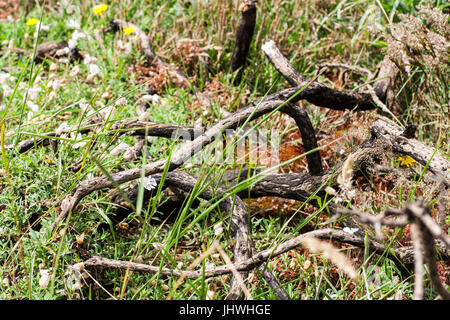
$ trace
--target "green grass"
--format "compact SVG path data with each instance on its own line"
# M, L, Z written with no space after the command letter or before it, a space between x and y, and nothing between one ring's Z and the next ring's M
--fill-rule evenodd
M61 200L82 180L116 172L168 157L179 143L163 138L153 138L145 146L150 158L140 157L132 162L125 162L122 155L112 157L108 153L121 141L134 145L133 137L124 136L114 143L109 125L95 133L78 137L78 131L59 140L57 153L49 147L39 147L17 156L3 148L57 129L64 120L75 128L92 116L79 107L87 102L97 114L114 104L119 97L125 97L128 103L117 108L111 118L112 122L137 116L137 101L148 90L131 67L146 64L135 44L128 55L118 49L119 41L129 42L131 38L123 34L101 34L110 19L119 17L134 23L148 33L157 54L182 68L201 90L209 89L213 79L220 84L220 94L215 95L215 103L207 110L193 108L195 97L190 91L169 83L158 92L161 99L148 109L150 121L191 126L201 123L205 127L215 123L219 106L233 111L262 96L288 86L261 52L261 45L268 39L275 40L297 70L312 80L318 63L331 60L361 66L373 71L384 56L389 22L398 22L401 13L417 14L416 6L420 1L302 1L265 1L259 6L254 40L241 84L234 88L230 65L236 21L236 9L232 1L219 1L213 6L197 1L109 1L107 11L100 17L93 15L91 1L77 1L72 9L62 8L54 1L46 1L47 6L31 5L27 14L0 24L0 68L14 77L0 84L5 97L0 101L2 130L2 166L0 188L0 299L66 299L70 298L105 299L166 299L178 278L105 269L90 273L80 290L72 290L67 284L71 266L85 259L85 253L114 259L140 261L161 267L185 269L217 239L232 258L229 220L219 206L223 193L194 207L195 201L203 189L214 185L214 180L230 167L225 164L196 164L189 161L183 168L199 177L196 187L168 220L160 208L169 199L161 187L155 188L152 200L145 204L141 186L135 209L126 220L130 228L123 230L113 226L109 217L112 208L107 191L96 191L85 198L65 222L63 232L51 234L47 230L59 213ZM343 251L360 265L357 281L351 280L321 256L301 249L272 258L267 265L293 299L379 299L412 298L414 278L399 271L390 259L372 255L343 246ZM423 65L417 65L410 76L401 76L398 93L403 110L395 115L401 123L420 123L417 138L448 155L449 132L445 117L448 113L448 65L432 70ZM250 211L252 231L257 251L319 226L327 212L327 203L315 210L308 203L268 204L266 216ZM307 109L314 127L338 140L336 144L318 141L329 167L345 156L338 153L342 145L354 150L364 136L363 128L376 112L350 113L340 134L329 126L336 113L301 102ZM63 62L35 64L29 58L39 42L68 40L75 30L68 28L69 20L76 20L87 37L78 40L78 46L83 53L96 58L101 71L95 83L87 82L88 66L80 62L80 75L70 76L74 64ZM369 196L362 206L376 213L390 206L398 207L422 194L431 202L438 200L434 190L424 185L422 167L417 167L416 183L389 190L393 197L380 204ZM225 299L229 288L229 276L210 279L185 280L174 292L173 299L206 299L208 292L214 292L214 299ZM187 57L177 49L182 39L194 39L209 57L207 63L184 64ZM258 274L246 285L254 299L276 299L275 294ZM281 118L276 114L250 123L261 130L277 126L287 138L294 127L275 124ZM317 79L332 87L351 90L360 86L364 79L351 78L341 87L331 75ZM26 26L25 22L32 17L39 18L48 29L40 30L38 39L34 37L35 26ZM225 264L220 255L213 254L195 268ZM227 190L225 196L231 196L256 182L255 177ZM48 287L39 286L40 269L50 270L51 278ZM64 80L53 101L48 83L55 80ZM402 235L402 229L385 242L398 246ZM32 99L40 110L32 115L26 103ZM215 236L214 225L223 222L224 233ZM84 163L80 170L72 172L70 166L81 159ZM436 295L427 281L426 296L433 299ZM304 160L304 154L300 151L290 163ZM81 250L75 239L83 233L84 239ZM341 133L346 130L359 134L352 138ZM101 98L108 86L113 97ZM111 225L105 230L97 229L102 222ZM156 250L155 244L165 244L165 251ZM286 206L293 210L295 214L285 215ZM379 31L372 32L369 25Z

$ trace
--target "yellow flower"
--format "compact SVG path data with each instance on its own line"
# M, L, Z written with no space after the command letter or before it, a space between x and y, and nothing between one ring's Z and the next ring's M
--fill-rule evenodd
M403 166L409 167L413 165L416 161L411 157L409 156L405 156L407 157L400 157L396 159L399 161L400 161L400 165Z
M30 18L32 19L29 19L26 23L27 26L31 26L35 25L39 23L39 20L35 18Z
M136 29L132 27L128 27L123 30L126 35L128 35L132 34L135 30Z
M93 9L93 13L100 16L103 12L107 10L108 6L107 4L102 4L95 6Z

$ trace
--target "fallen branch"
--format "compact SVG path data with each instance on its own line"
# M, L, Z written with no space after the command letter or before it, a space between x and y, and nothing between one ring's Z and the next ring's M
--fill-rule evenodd
M309 232L293 238L282 243L261 251L238 263L234 263L234 266L229 265L225 265L209 269L202 269L184 272L176 269L162 268L140 263L135 263L127 261L114 260L95 256L81 263L85 268L94 267L106 267L120 269L128 269L131 271L153 273L151 274L159 273L165 276L175 276L179 277L183 275L190 279L195 279L204 276L207 278L231 273L233 268L239 271L250 271L262 263L268 260L302 245L305 239L309 237L315 237L321 239L326 239L354 245L360 247L364 247L364 239L339 230L329 229L322 229ZM386 253L387 247L375 242L369 241L370 249L379 254ZM397 252L391 249L394 255L402 256L403 252Z
M293 86L297 86L306 87L305 92L302 98L315 105L337 110L353 109L356 110L365 110L374 109L375 105L370 92L344 92L332 89L324 85L312 80L306 78L295 69L277 47L274 41L268 41L262 47L263 51L280 74ZM392 68L383 66L389 62L383 60L378 73L380 80L373 85L377 97L384 101L387 93L391 88L395 79L396 75Z
M135 119L127 119L114 122L110 127L106 135L115 136L115 140L124 135L128 135L144 137L147 136L152 136L176 139L192 140L201 135L204 130L201 128L189 127L172 124L158 123L146 121L142 121ZM68 128L63 131L52 131L33 138L25 140L19 143L17 153L14 153L14 157L36 147L44 146L48 146L52 140L58 141L63 134L67 134L71 132L77 132L82 134L86 134L98 131L100 125L107 126L111 122L94 122L90 120L81 124L76 128ZM13 145L7 145L6 150L13 150Z
M238 22L236 34L235 46L231 60L231 66L233 71L240 70L235 79L235 84L239 84L243 70L248 54L249 50L255 27L256 17L256 1L252 0L243 0L239 7L239 12L241 12L241 16Z
M255 105L251 105L234 113L230 116L222 120L204 132L204 134L187 143L177 151L173 153L170 159L164 159L148 164L143 169L145 177L163 171L166 165L172 170L178 167L189 159L198 152L205 146L212 142L218 137L227 129L235 129L245 121L250 121L262 116L273 111L282 106L284 111L288 108L298 108L295 106L283 101L270 99ZM117 173L111 175L111 178L106 176L83 181L81 181L63 201L61 207L62 211L51 227L51 231L71 212L82 198L96 190L115 187L129 181L135 180L141 176L142 168L138 167Z
M450 161L443 157L438 150L427 146L415 138L407 138L403 135L404 131L398 127L383 120L377 120L372 124L370 129L371 131L372 137L377 139L382 138L391 146L392 150L401 154L410 156L424 166L425 166L439 178L447 187L450 185L446 177L449 173L450 167Z

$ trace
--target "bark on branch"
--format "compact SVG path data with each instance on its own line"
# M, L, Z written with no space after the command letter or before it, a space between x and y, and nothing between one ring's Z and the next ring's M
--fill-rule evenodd
M166 165L172 170L180 166L198 152L205 146L213 142L216 138L221 136L225 129L235 129L241 124L248 120L250 121L255 119L282 107L284 111L288 108L293 110L298 107L281 100L275 100L269 99L263 101L258 104L252 104L247 107L236 112L230 116L222 120L204 132L204 134L187 143L177 151L173 153L170 159L163 159L149 164L144 167L144 174L147 175L158 173L163 171ZM82 198L91 193L97 190L115 187L127 182L137 179L141 175L142 169L138 168L130 169L117 173L111 175L111 178L106 176L83 181L80 182L69 195L65 198L61 213L51 227L51 231L71 212Z
M353 109L356 110L366 110L373 109L377 106L373 101L370 92L345 92L332 89L313 80L307 79L298 72L283 55L276 45L274 41L268 41L261 48L277 71L293 86L298 87L305 87L302 98L315 105L337 110ZM373 86L376 94L379 99L384 101L389 90L391 90L398 72L395 66L386 59L381 62L378 74L379 80Z
M236 35L235 45L231 61L232 70L235 71L241 68L235 79L235 84L238 84L240 82L243 69L247 58L253 35L255 27L256 17L256 1L252 0L244 0L239 7L239 11L241 12L241 16L238 22L237 30Z

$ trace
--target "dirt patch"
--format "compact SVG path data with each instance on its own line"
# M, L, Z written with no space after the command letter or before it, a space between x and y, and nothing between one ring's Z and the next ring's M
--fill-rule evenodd
M0 20L5 20L9 17L13 18L17 17L19 5L18 0L0 0Z

